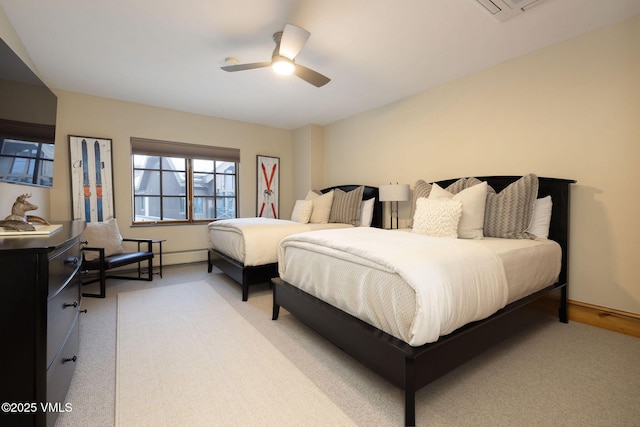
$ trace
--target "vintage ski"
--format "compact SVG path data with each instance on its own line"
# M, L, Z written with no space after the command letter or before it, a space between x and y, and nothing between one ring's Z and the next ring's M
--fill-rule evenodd
M91 193L90 188L90 184L88 164L88 154L87 143L84 138L81 143L82 145L82 156L83 178L84 195L85 217L85 221L91 221L90 202Z
M264 163L261 166L266 187L266 189L264 192L264 199L259 213L259 217L262 217L264 211L265 205L270 205L273 214L273 218L277 219L277 215L275 210L275 206L271 199L273 195L273 191L271 187L276 169L277 165L274 164L269 177L267 176L267 172Z
M94 144L95 160L96 178L96 186L97 208L97 221L103 221L102 196L102 178L101 180L103 166L102 165L100 154L100 146L98 141L95 141Z

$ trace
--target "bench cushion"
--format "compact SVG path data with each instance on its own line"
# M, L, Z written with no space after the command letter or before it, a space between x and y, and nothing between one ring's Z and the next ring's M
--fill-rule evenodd
M104 268L106 270L133 263L144 261L153 258L154 256L153 252L130 252L126 253L121 253L105 257ZM91 260L84 260L83 267L88 270L99 270L101 266L99 259Z

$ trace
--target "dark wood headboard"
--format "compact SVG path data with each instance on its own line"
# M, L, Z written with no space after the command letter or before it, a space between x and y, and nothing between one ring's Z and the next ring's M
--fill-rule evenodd
M553 240L559 243L562 249L562 267L559 279L559 283L563 284L567 282L567 272L569 245L569 217L570 195L570 185L577 182L574 180L552 178L538 177L539 182L538 199L550 195L552 199L552 214L549 235L549 239ZM485 181L498 193L510 184L521 178L521 176L487 176L483 177L474 177L480 180ZM444 188L458 179L448 179L450 180L436 181L438 185Z
M382 214L383 212L382 202L379 201L379 190L377 187L365 186L364 185L363 200L368 200L371 198L375 198L371 227L382 228L383 222ZM322 193L326 193L332 190L337 189L341 189L342 191L349 192L362 185L339 185L337 186L329 187L321 190Z

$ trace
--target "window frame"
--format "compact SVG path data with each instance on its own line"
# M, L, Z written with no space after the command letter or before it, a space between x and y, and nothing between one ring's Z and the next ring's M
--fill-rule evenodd
M226 200L233 199L234 218L238 218L239 198L239 150L222 147L213 147L136 138L131 138L132 206L132 225L160 225L199 224L212 222L223 218L213 218L195 219L196 202L198 198L212 197L213 201L213 209L216 216L218 212L218 202L221 197ZM136 198L145 196L158 197L160 204L160 213L163 214L163 203L167 197L174 197L174 195L165 196L162 181L164 173L171 170L163 167L165 162L162 158L179 158L185 161L185 176L184 195L176 196L185 200L185 219L162 219L143 221L137 220L136 205ZM223 195L201 196L196 195L195 175L209 172L213 177L213 189L217 188L217 180L231 176L233 180L234 196ZM158 172L158 194L136 194L136 175L137 171L151 171ZM135 155L142 155L159 158L158 168L136 167ZM199 160L214 161L212 172L195 170L194 163ZM234 163L233 173L223 172L218 172L218 162Z

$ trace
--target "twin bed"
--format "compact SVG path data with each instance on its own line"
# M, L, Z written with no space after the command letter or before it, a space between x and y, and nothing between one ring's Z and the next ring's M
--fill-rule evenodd
M535 201L550 196L552 204L547 231L549 239L533 238L529 230L511 231L515 207L500 197L506 190L521 198L523 177L483 177L473 180L474 185L485 182L498 193L487 197L487 210L511 211L499 218L508 238L486 237L482 239L446 239L421 235L410 231L356 228L289 235L279 245L279 277L273 279L273 319L277 320L281 306L313 329L392 383L402 388L405 394L405 424L415 426L415 393L419 389L520 329L526 320L521 309L539 297L555 291L560 292L559 317L562 322L567 322L566 302L569 214L569 180L535 177ZM462 191L472 187L472 181L449 180L436 183L442 188L461 187L454 190L464 198ZM495 226L487 216L483 224L486 232ZM470 221L463 211L460 222ZM414 230L424 224L416 224L417 214L414 218Z

